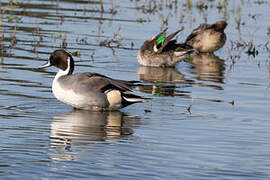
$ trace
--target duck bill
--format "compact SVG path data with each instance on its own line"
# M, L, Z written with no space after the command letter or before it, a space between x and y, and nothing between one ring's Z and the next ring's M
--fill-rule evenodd
M51 61L49 61L43 65L42 65L37 68L41 69L46 68L51 66L53 65L49 62Z

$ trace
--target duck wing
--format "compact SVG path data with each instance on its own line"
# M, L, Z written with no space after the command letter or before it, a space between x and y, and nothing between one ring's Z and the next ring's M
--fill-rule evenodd
M185 43L190 45L189 41L190 42L192 42L195 37L199 34L207 29L211 28L211 25L204 23L202 24L200 24L200 26L194 29L191 33L186 39Z
M176 35L184 29L183 26L182 28L173 33L169 34L171 35L166 36L164 40L161 44L161 45L158 49L157 53L158 53L162 52L165 47L169 44L171 45L176 44L176 40L171 41Z
M177 43L177 41L176 40L173 40L169 41L167 45L164 47L162 52L167 52L172 50L173 51L183 51L190 50L194 50L193 47L185 43Z
M145 102L151 100L148 98L144 98L140 96L133 94L130 92L134 81L126 81L115 79L110 78L106 76L96 73L82 73L88 77L88 85L95 89L99 90L104 93L107 97L110 104L116 103L116 105L118 101L122 101L121 102L122 107L125 107L131 104L136 103Z
M99 90L103 92L105 92L109 90L118 90L123 92L126 91L130 91L137 81L126 81L115 79L113 79L104 75L96 73L92 73L88 72L87 73L83 73L84 77L81 81L83 83L87 84L87 86L91 86L91 88Z
M153 37L155 38L151 39L154 41L158 41L156 40L159 39L161 35L164 35L168 28L165 28L164 30L157 35Z

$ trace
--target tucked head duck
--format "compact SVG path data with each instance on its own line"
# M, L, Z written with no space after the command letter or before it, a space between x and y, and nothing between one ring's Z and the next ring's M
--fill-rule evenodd
M224 33L224 29L225 29L227 25L226 21L218 21L213 24L202 24L198 27L192 31L192 32L187 38L185 42L187 45L191 46L198 51L201 52L211 53L223 47L226 41L226 34Z
M165 34L167 30L167 28L157 35L152 37L152 39L148 40L145 41L141 47L138 53L138 60L139 64L144 66L163 67L172 67L178 62L186 58L191 57L189 56L195 52L195 51L191 46L183 44L177 43L177 41L176 40L172 40L179 32L183 30L183 28L167 36Z
M112 110L116 110L127 106L134 103L147 101L148 99L135 95L131 93L131 89L134 84L134 81L126 81L114 79L105 76L100 74L88 72L82 73L72 74L74 69L74 62L72 56L64 50L55 50L51 55L48 63L39 68L45 68L50 66L54 66L60 69L53 80L52 89L53 93L57 99L67 104L72 106L77 109L91 110L94 111Z

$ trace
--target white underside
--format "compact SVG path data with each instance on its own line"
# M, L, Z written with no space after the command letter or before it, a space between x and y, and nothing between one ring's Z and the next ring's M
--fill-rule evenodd
M58 81L59 77L61 77L61 71L59 71L56 76L53 82L52 89L54 96L59 100L67 104L79 109L83 108L86 104L84 103L85 97L81 95L74 93L74 91L72 90L67 90L62 88Z

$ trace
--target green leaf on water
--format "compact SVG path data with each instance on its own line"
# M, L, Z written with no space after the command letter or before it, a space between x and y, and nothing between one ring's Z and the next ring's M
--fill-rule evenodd
M72 53L70 53L74 56L80 57L81 55L80 51L76 51Z
M62 34L58 32L57 37L59 39L63 38L62 37Z
M161 82L157 82L154 84L158 87L159 87L164 85L165 84Z

